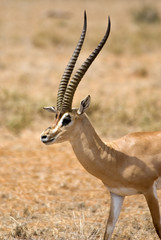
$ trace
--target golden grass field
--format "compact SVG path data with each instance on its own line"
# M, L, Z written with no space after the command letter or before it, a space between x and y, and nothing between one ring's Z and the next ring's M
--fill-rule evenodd
M96 46L103 36L107 25L107 16L110 15L112 24L111 34L103 50L92 65L79 86L74 99L74 106L78 106L79 102L90 93L92 100L88 114L97 131L103 139L114 139L133 131L146 131L161 130L161 46L161 0L137 0L133 1L78 0L1 0L0 6L0 160L0 240L7 240L91 240L102 239L110 202L109 195L102 183L84 170L75 157L69 144L65 143L57 145L45 146L39 141L41 132L53 122L53 115L42 110L43 106L56 104L57 89L64 69L80 36L83 22L83 12L86 8L88 20L88 28L85 42L76 67L81 64ZM154 230L147 206L142 196L132 196L126 198L112 240L157 240L158 238ZM161 200L161 193L157 193Z

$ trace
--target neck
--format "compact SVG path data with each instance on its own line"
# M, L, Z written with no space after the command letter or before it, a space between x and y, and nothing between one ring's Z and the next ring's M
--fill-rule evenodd
M104 167L107 166L107 162L112 160L112 156L110 147L103 142L99 137L95 131L88 118L84 113L77 121L77 127L74 131L71 138L70 137L70 142L74 151L76 156L85 169L90 173L103 181L105 175L107 180L107 175L111 176L109 174L111 173L107 174L108 169Z

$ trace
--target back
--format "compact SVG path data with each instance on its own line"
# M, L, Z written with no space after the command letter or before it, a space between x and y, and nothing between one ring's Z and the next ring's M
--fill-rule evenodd
M143 156L143 155L147 157L154 156L160 154L161 154L161 131L157 131L159 132L141 132L131 133L113 142L117 149L117 150L122 152L128 155L133 156L140 157L138 156Z

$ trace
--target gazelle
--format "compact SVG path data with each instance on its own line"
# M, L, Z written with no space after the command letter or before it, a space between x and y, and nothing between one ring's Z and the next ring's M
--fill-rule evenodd
M74 94L79 83L91 64L103 47L110 33L110 18L108 18L108 26L105 34L102 40L81 66L76 72L70 81L70 78L84 41L87 26L86 13L84 13L84 23L81 35L75 50L65 70L60 83L57 96L57 108L51 107L45 107L46 110L55 113L55 120L52 126L47 128L41 135L41 141L45 144L49 144L58 143L66 141L70 142L76 156L80 162L89 173L100 179L110 192L111 202L110 211L104 236L104 240L110 240L123 203L125 196L136 194L143 194L147 202L156 231L161 240L161 224L160 213L157 195L157 191L161 186L159 186L159 177L161 177L161 132L144 132L132 133L114 141L105 143L99 138L85 112L90 104L90 96L88 96L83 100L82 100L78 109L72 109L72 102Z

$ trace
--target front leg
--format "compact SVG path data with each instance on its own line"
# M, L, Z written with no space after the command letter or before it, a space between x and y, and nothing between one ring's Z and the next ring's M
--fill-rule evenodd
M124 198L123 196L120 196L111 192L110 193L111 199L111 203L109 215L107 223L105 232L103 240L110 240L113 232L114 230L114 228L119 216L123 202Z
M154 226L159 237L161 240L161 223L160 212L158 200L157 195L156 185L154 182L154 185L146 192L144 194L145 197L151 214Z

